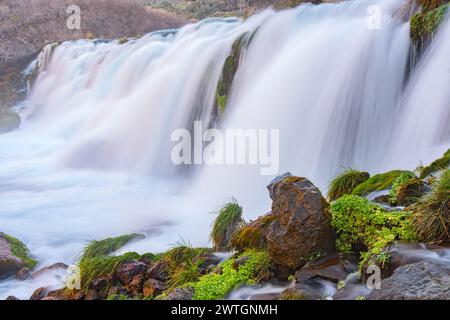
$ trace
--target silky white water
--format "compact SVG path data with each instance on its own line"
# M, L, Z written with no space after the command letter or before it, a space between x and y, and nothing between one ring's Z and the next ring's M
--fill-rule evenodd
M402 4L401 0L370 1L361 0L314 6L309 4L277 13L269 9L243 22L237 19L210 19L176 30L150 34L122 45L117 42L89 41L66 42L40 56L40 74L21 112L22 124L20 130L0 136L0 230L24 241L42 266L55 262L75 263L83 247L90 240L133 232L145 233L147 238L121 249L142 252L159 252L183 239L195 245L207 244L210 225L215 216L211 214L233 195L244 208L244 216L250 220L271 209L266 186L273 176L261 176L258 165L230 165L178 167L171 162L171 133L178 128L191 129L195 120L224 129L280 129L280 173L287 171L309 178L324 191L331 178L344 167L353 166L373 173L393 168L412 168L420 161L426 163L443 153L450 144L449 127L449 22L409 78L405 77L410 47L409 25L393 16ZM225 113L216 119L213 112L216 89L224 63L234 43L244 32L255 33L243 56L230 93ZM0 299L10 295L26 299L42 282L0 281ZM368 7L377 4L381 13L379 28L368 28ZM58 286L61 280L53 277L49 282Z

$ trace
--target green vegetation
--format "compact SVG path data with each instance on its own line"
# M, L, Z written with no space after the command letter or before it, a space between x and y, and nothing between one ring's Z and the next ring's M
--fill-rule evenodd
M300 293L295 290L288 289L281 294L280 300L305 300L305 299L304 295Z
M169 276L169 284L170 288L182 286L187 283L197 281L200 276L199 270L205 262L203 256L212 250L208 248L194 248L189 244L182 242L162 255L162 261L168 264Z
M118 44L122 45L123 44L127 43L129 40L128 38L124 37L123 37L118 40Z
M215 221L211 232L210 237L213 242L215 248L221 248L224 243L231 240L230 228L237 227L242 223L242 209L234 198L232 201L224 205L219 212L218 216Z
M276 218L274 214L268 214L259 218L254 222L249 225L242 226L242 227L235 231L231 240L230 245L231 247L239 252L243 252L248 249L265 249L267 242L266 235L268 226L273 222Z
M358 171L353 169L346 169L333 179L329 186L327 196L328 200L331 201L337 200L337 199L346 194L351 194L354 188L365 181L370 177L369 173L365 172Z
M420 169L420 178L423 179L429 176L434 173L444 169L447 169L450 165L450 149L448 149L441 158L438 159L434 161L429 165Z
M32 269L36 266L37 262L29 256L29 252L26 246L19 240L11 236L4 233L0 232L0 236L3 236L9 244L10 246L11 253L16 257L23 261L25 267Z
M117 294L113 294L109 296L105 299L108 300L128 300L128 296L122 294L122 295Z
M449 4L443 4L438 7L431 10L429 9L435 6L425 6L423 12L413 15L410 20L410 36L412 41L417 43L418 42L425 40L433 35L443 20L448 9Z
M217 94L216 100L220 111L222 114L225 110L225 109L227 102L227 96L225 95L221 95Z
M415 238L410 221L410 213L406 211L394 212L387 212L381 207L372 204L366 199L358 196L350 195L345 195L331 204L332 224L337 233L336 247L343 252L348 252L354 250L361 251L361 266L372 259L382 263L388 258L383 251L388 244L395 240L412 240Z
M398 170L394 170L385 173L374 175L364 182L355 187L352 193L353 195L364 196L372 192L377 191L390 189L395 179L402 174L410 172L411 171Z
M110 274L122 263L135 259L140 259L140 255L132 251L120 256L110 256L108 255L119 249L131 241L144 236L137 234L130 234L97 241L92 241L85 249L79 263L82 289L86 291L93 279Z
M413 215L412 224L418 236L421 241L433 242L450 241L450 170L448 169L442 173L440 178L433 183L431 193L423 197L413 207Z
M389 193L389 198L391 203L396 203L397 201L397 195L399 190L403 190L403 186L407 184L411 181L416 178L415 174L412 172L408 172L408 171L401 174L396 178L394 180L392 184L392 187Z
M213 300L222 299L233 289L242 284L253 284L258 282L268 274L269 266L269 256L267 252L262 251L248 250L236 259L230 259L220 264L222 270L221 274L215 273L207 274L200 277L199 281L187 284L186 286L193 287L195 292L193 298L195 300ZM234 265L239 258L243 263L238 266Z

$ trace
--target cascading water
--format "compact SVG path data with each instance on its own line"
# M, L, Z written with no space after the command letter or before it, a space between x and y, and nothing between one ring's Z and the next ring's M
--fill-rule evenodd
M96 41L67 42L43 52L39 61L40 74L21 114L23 122L19 131L0 136L0 223L2 230L23 240L42 266L61 261L72 264L88 240L133 232L145 233L147 238L122 249L142 252L159 252L182 238L198 245L207 242L210 224L214 217L208 214L234 195L243 206L246 218L254 218L271 208L265 187L272 176L260 176L259 166L249 165L196 166L196 170L181 170L171 162L171 133L178 128L192 129L194 120L223 129L280 129L280 173L287 171L310 178L325 191L327 183L342 167L353 166L373 172L401 166L409 168L420 161L427 162L450 144L448 123L449 83L448 62L450 41L448 22L439 39L425 55L403 91L410 47L408 24L393 17L403 0L361 0L315 6L309 4L277 13L269 9L243 22L237 19L210 19L176 30L154 33L127 43ZM216 119L214 115L216 90L225 61L237 39L247 32L253 35L242 57L229 95L225 113ZM22 282L0 281L0 299L12 294L26 299L40 280ZM380 14L379 27L369 28L368 7L377 4ZM435 71L439 73L440 84L435 86L432 77ZM428 111L421 109L423 99L427 99ZM413 134L422 131L427 133L425 137Z

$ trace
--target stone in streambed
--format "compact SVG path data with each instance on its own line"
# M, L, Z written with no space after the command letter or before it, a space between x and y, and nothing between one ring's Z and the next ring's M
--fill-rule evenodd
M268 189L271 197L273 201L272 206L272 212L275 217L274 221L269 225L267 236L267 247L274 264L281 267L282 273L286 273L289 270L296 270L306 264L312 256L334 251L334 234L331 225L331 216L328 209L330 207L318 188L305 178L292 176L289 172L275 179L269 184Z
M15 238L0 232L0 278L7 277L14 274L24 267L28 268L32 268L36 265L36 261L30 258L28 254L28 250L22 242Z

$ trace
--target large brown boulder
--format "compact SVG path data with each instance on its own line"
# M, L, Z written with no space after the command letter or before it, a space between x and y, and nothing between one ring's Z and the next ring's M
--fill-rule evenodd
M285 270L296 270L306 264L310 259L318 254L328 253L334 250L334 236L331 224L331 216L328 210L329 206L318 188L305 178L292 176L289 172L276 178L269 184L268 188L272 201L272 212L275 216L275 220L270 225L268 230L267 239L268 250L272 258L273 263Z

